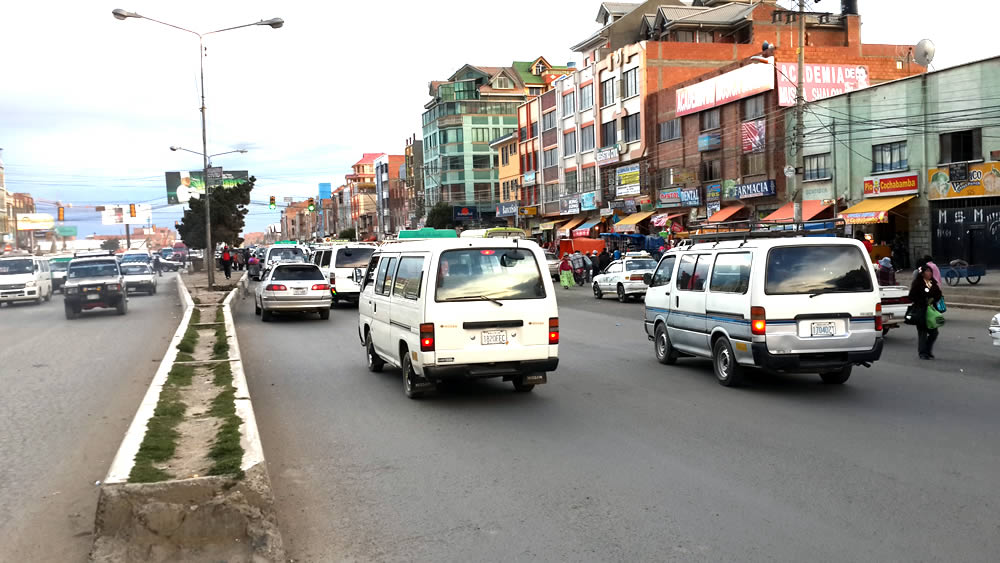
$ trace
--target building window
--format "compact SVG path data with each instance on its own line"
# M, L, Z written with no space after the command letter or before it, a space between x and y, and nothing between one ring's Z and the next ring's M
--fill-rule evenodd
M682 30L674 32L674 41L679 42L695 42L695 37L693 31L687 31Z
M501 161L502 165L507 166L509 163L509 158L510 154L509 149L513 147L504 146L501 150Z
M531 122L530 125L529 138L533 138L537 137L538 131L538 123L536 122Z
M594 132L594 125L589 125L589 126L581 128L580 133L580 143L581 151L586 152L594 149L595 145Z
M697 43L713 43L714 41L713 33L710 31L697 31Z
M615 82L614 77L601 82L602 95L602 99L601 101L602 107L610 105L615 102L615 95L614 86Z
M542 130L545 131L552 129L556 127L556 111L551 111L542 115Z
M486 127L475 127L471 129L472 137L472 142L485 143L489 142L491 140L489 137L490 133L490 129Z
M721 179L721 160L718 158L712 158L714 159L702 161L700 165L700 174L702 182L713 181ZM718 152L714 156L718 157Z
M829 179L831 176L828 166L828 161L830 153L824 154L804 156L804 180L816 180Z
M575 93L571 91L562 97L562 110L563 116L568 116L575 112Z
M492 160L490 155L472 155L472 167L475 169L490 169Z
M675 118L675 119L665 122L659 124L658 129L658 142L663 142L680 138L681 134L681 123L680 118Z
M981 135L981 129L974 129L940 134L940 154L939 163L950 163L982 160Z
M623 98L626 99L639 94L639 68L634 68L623 73L623 86L624 90L623 94Z
M640 139L641 127L640 112L624 117L624 140L626 143L638 141Z
M883 172L897 170L905 170L908 166L908 153L906 141L903 141L874 145L873 144L872 151L873 172ZM942 157L946 156L942 152Z
M564 156L568 156L576 154L577 150L577 145L576 132L572 131L564 134Z
M616 129L616 123L614 119L612 121L602 124L602 146L606 147L613 145L617 142Z
M762 94L746 99L743 103L743 119L746 120L756 119L764 117L764 95Z
M499 89L513 89L513 82L508 78L504 76L500 76L495 79L493 84L494 88Z
M537 96L541 94L543 90L539 87L530 87L529 90L529 95L533 96Z
M554 148L547 150L543 151L543 167L546 168L556 166L558 162L558 150Z
M527 138L527 128L522 126L519 130L519 140L523 141L528 139Z
M443 170L464 170L464 157L460 156L446 156L442 157L443 161Z
M587 84L589 85L580 88L580 106L579 108L581 111L589 109L593 107L593 84Z
M502 187L502 197L503 201L509 201L510 197L510 191L509 182L503 182Z
M569 171L565 173L565 193L570 194L577 193L578 189L577 178L577 171Z
M596 188L596 181L595 168L587 168L582 170L579 182L579 192L585 192L594 191Z
M700 113L700 122L702 131L717 129L720 127L720 112L719 108L713 108L715 109L706 110Z
M536 64L535 69L535 74L540 76L544 73L546 68L543 63L540 62Z
M448 129L440 129L440 144L458 143L463 142L463 130L460 128L452 128Z
M756 153L747 153L742 155L743 167L743 175L749 176L766 174L766 160L764 152L758 152Z

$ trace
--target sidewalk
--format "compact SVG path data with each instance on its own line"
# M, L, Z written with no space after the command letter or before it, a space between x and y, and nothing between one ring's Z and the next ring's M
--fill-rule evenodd
M971 285L965 277L961 278L956 286L950 286L942 280L941 288L949 307L984 309L1000 311L1000 269L988 270L976 285ZM944 276L946 269L942 269L942 276Z

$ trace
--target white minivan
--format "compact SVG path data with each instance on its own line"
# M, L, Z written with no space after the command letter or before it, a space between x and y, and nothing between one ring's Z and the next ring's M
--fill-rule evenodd
M850 377L853 365L869 365L880 358L883 346L880 296L874 270L862 243L849 238L793 236L699 242L663 255L654 273L649 276L645 304L645 329L660 363L673 364L681 354L712 359L717 380L726 387L740 384L744 368L753 367L792 373L818 373L825 383L842 384Z
M50 300L53 293L50 265L48 259L27 254L17 254L11 253L0 258L0 304L18 301L33 301L37 303Z
M513 383L515 390L526 392L547 381L547 374L558 366L559 323L556 296L541 248L535 242L516 239L427 239L390 242L376 250L363 274L359 308L359 336L366 349L368 369L379 372L385 363L401 367L404 392L411 399L434 387L436 383L446 379L500 377Z
M320 247L316 249L313 255L313 262L321 269L331 285L331 295L334 305L339 301L358 302L360 291L359 280L377 247L371 243L357 243L349 242Z

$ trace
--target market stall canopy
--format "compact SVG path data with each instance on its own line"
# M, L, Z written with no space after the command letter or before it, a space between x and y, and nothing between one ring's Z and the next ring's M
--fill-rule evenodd
M589 236L590 230L600 222L600 218L595 218L587 221L575 228L572 232L572 237L585 237Z
M631 214L615 224L614 227L617 232L631 231L636 229L636 225L640 222L652 216L655 212L651 211L646 212L640 212Z
M551 230L565 221L565 219L561 219L559 220L543 223L539 226L539 230L545 231L546 230Z
M821 200L802 200L802 220L805 221L812 219L830 207L833 204L825 203ZM794 219L794 202L789 202L784 205L763 219L765 221L774 221L778 222L791 221Z
M907 196L883 197L879 197L869 198L841 212L840 217L848 224L864 224L887 223L889 211L909 201L915 197L914 195L905 195Z
M563 225L559 229L560 233L558 234L568 237L571 230L578 225L586 220L586 215L582 214L578 214L570 219Z
M667 214L665 213L657 215L651 219L651 225L658 227L662 227L666 225L668 221L688 214L683 212L681 213L677 213Z
M722 208L706 220L709 222L721 222L726 221L731 218L737 213L746 207L742 204L734 204Z

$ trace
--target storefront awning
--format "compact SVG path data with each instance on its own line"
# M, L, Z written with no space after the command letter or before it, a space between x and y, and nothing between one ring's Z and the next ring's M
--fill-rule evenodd
M915 197L914 195L905 195L907 196L884 197L875 197L866 199L859 203L841 212L840 216L848 224L864 224L887 223L889 211L907 202Z
M572 230L572 237L586 237L590 234L590 230L595 226L601 222L601 218L595 218L587 221Z
M720 222L727 221L737 213L745 208L745 206L741 204L734 204L722 208L706 220L709 222Z
M565 221L565 219L561 219L561 220L546 222L540 224L538 228L542 231L551 230Z
M805 221L812 219L830 207L833 204L826 204L821 200L802 200L802 220ZM763 219L765 221L774 221L779 222L792 221L794 217L794 202L789 202Z
M559 227L560 235L569 236L569 232L575 227L586 220L586 215L582 214L579 214L569 219L569 221Z
M618 222L614 226L616 232L634 231L638 223L652 216L656 212L650 211L646 212L640 212L629 215Z
M675 213L669 214L665 213L657 215L651 219L651 225L658 227L662 227L666 225L668 221L688 214L685 212L680 213Z

